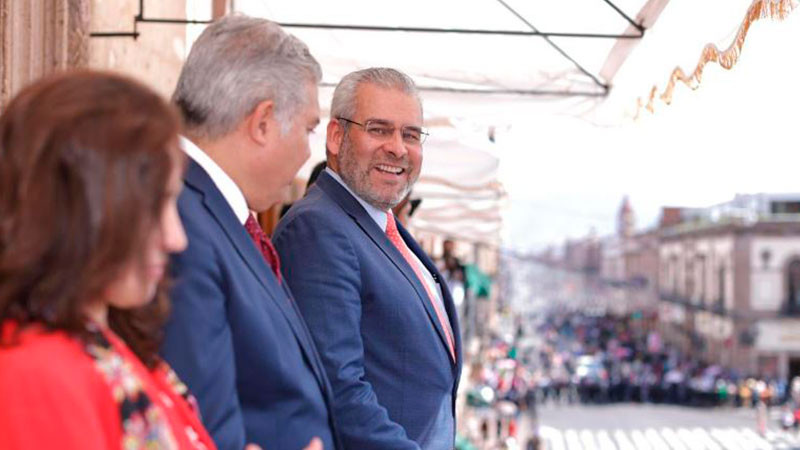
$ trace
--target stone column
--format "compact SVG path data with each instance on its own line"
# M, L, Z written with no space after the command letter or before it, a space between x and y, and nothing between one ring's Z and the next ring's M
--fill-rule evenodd
M217 19L227 14L228 13L229 1L227 0L212 0L212 19L216 20Z
M1 0L0 5L0 111L4 108L8 101L23 87L33 81L51 73L68 68L88 66L89 27L90 15L90 0Z

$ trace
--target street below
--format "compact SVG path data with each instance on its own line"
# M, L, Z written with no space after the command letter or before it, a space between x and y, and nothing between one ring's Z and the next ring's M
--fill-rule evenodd
M623 450L700 450L791 449L800 448L800 440L794 430L784 430L780 425L780 410L774 410L763 434L759 434L755 410L718 408L710 409L668 405L640 404L611 404L603 405L558 406L544 405L539 408L538 415L539 433L543 449L587 450L591 449L604 450L618 449Z

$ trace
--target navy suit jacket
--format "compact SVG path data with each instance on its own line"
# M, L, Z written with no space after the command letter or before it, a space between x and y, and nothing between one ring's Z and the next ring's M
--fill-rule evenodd
M247 443L256 442L266 450L300 450L315 436L322 438L326 450L338 448L332 405L332 391L307 328L285 284L279 285L272 271L225 199L206 172L194 160L190 162L184 178L185 187L179 198L178 207L188 238L188 249L173 258L171 266L175 284L172 291L172 312L166 331L163 356L198 399L203 421L220 449L241 450Z
M400 234L410 249L424 264L439 284L455 339L456 361L451 360L443 331L425 289L407 262L357 200L329 174L323 172L305 197L296 203L278 225L273 240L281 256L283 271L316 343L335 393L335 410L344 447L361 450L430 448L430 438L439 432L437 448L453 448L452 433L447 444L442 444L440 427L442 415L454 424L456 392L461 369L461 343L456 310L449 292L436 267L402 226L398 224Z

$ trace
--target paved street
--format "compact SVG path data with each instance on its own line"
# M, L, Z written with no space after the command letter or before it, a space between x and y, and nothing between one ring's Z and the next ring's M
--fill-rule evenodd
M701 409L661 405L617 404L613 405L543 406L539 408L539 428L544 450L741 450L800 449L800 440L795 433L781 430L777 420L777 409L772 413L764 437L757 433L755 412L748 409Z

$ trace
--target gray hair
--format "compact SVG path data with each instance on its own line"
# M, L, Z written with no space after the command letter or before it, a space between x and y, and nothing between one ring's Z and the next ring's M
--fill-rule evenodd
M190 132L209 139L220 137L230 133L263 100L274 100L276 116L284 133L289 127L289 117L309 100L306 91L308 83L317 84L321 79L321 68L304 43L286 32L274 22L239 14L227 15L207 27L194 44L182 70L172 99L183 114L186 128Z
M343 77L335 89L332 100L330 114L333 119L340 117L352 119L356 113L356 95L359 85L368 83L387 88L397 89L415 98L420 106L420 113L422 113L422 102L417 88L413 80L407 75L395 69L378 67L365 69L350 73Z

